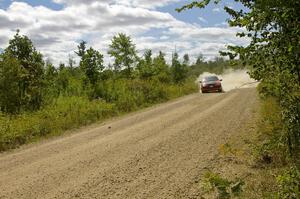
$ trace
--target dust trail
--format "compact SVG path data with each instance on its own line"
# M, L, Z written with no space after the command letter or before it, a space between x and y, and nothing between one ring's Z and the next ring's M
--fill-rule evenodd
M253 79L251 78L250 77L246 70L226 70L224 74L220 75L218 75L211 73L206 72L200 75L198 79L198 81L202 80L205 76L215 75L219 77L221 79L223 79L222 84L224 91L230 91L230 90L242 87L256 87L258 83Z

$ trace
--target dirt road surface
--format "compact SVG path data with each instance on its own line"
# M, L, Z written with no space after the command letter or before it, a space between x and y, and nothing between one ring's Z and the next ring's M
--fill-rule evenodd
M10 199L60 198L64 199L83 198L200 198L199 185L199 177L203 171L208 168L215 159L220 145L224 143L233 135L242 131L246 122L252 115L253 108L257 102L256 90L252 88L244 88L220 94L195 94L108 122L102 125L56 139L37 144L4 154L0 154L0 199L12 198Z

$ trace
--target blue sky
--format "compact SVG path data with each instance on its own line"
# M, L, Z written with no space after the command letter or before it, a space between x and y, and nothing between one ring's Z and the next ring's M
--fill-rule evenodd
M167 0L103 0L99 1L95 0L22 0L18 1L4 0L0 0L0 48L5 48L10 37L12 37L16 29L20 29L22 33L29 36L40 51L45 54L45 57L51 60L55 63L62 62L70 56L74 56L74 51L78 42L83 39L88 41L90 45L98 49L105 55L111 39L114 34L121 32L131 35L141 54L144 50L149 48L153 49L154 53L160 50L165 51L167 55L170 55L176 45L180 54L189 53L193 58L202 53L208 60L218 56L218 50L225 49L226 45L233 44L243 45L248 41L240 40L235 37L236 32L241 30L234 28L229 28L225 22L229 17L222 8L226 5L238 9L243 8L232 0L225 0L221 3L217 5L212 3L205 9L192 9L187 12L177 13L175 9L191 1ZM108 57L106 62L111 62Z

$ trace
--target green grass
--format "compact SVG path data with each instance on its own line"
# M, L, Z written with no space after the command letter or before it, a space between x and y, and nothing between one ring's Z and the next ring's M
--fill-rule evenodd
M286 130L284 126L284 121L282 121L281 112L282 112L279 104L277 99L272 97L267 97L262 100L261 107L261 118L258 124L258 138L256 146L254 150L258 161L258 165L265 167L265 170L272 175L267 178L275 178L276 185L271 185L277 187L277 191L270 192L268 198L300 198L300 172L292 158L292 156L290 155L287 143L287 139Z
M292 160L287 147L286 142L285 130L281 116L281 109L277 99L273 97L263 97L260 102L260 111L255 125L255 129L253 133L253 138L251 138L249 133L250 145L249 144L250 150L249 159L252 155L250 163L251 167L247 170L254 173L248 176L245 182L247 184L246 189L244 194L244 198L273 198L277 199L286 198L300 198L300 176L299 171L295 166Z
M206 174L205 172L204 178L202 182L202 191L205 193L209 193L215 195L217 198L222 199L227 199L235 197L239 197L240 195L243 191L243 186L245 185L244 181L240 179L236 179L233 181L231 181L225 178L222 178L219 174L211 172L207 172Z

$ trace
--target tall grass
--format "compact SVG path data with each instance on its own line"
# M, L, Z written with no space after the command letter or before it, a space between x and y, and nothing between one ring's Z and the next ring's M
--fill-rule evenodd
M285 131L281 115L281 111L279 103L277 99L273 97L268 97L261 100L261 105L260 112L261 118L258 123L259 137L258 147L259 156L261 156L262 160L266 159L270 159L271 162L275 162L278 165L286 164L288 160L286 159L290 156L287 156L288 152L288 148L284 144L286 141Z
M259 137L256 144L255 151L259 160L258 163L263 164L262 166L267 168L269 173L271 173L273 179L276 175L277 187L277 191L274 192L270 198L300 198L300 173L298 168L292 158L289 154L290 152L287 144L288 140L286 133L286 129L283 122L281 115L281 109L278 98L272 97L264 97L261 101L261 119L258 124Z
M31 113L25 113L14 116L2 116L0 119L0 151L14 148L21 145L35 140L38 138L53 135L58 135L66 130L89 124L96 121L116 115L117 111L115 105L98 100L90 101L84 97L59 97L55 103L39 111Z
M95 92L98 99L92 98L89 96L61 96L55 99L53 103L36 112L28 112L17 115L0 115L0 151L12 149L24 144L37 140L42 137L47 137L62 134L64 131L86 125L112 117L116 116L121 113L125 113L133 111L172 99L178 97L198 91L193 79L188 80L181 85L163 84L154 80L124 80L120 79L115 81L111 80L102 83L98 85Z

